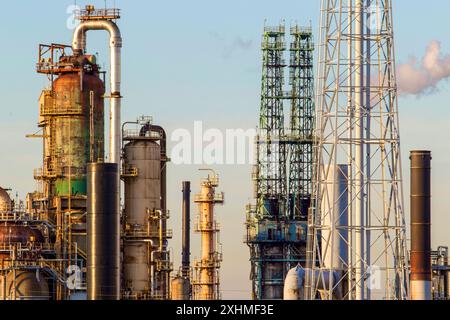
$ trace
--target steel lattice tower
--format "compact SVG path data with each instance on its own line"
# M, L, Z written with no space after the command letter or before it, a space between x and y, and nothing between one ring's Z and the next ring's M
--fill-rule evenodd
M284 280L288 271L299 263L304 263L306 258L306 210L311 198L311 169L312 145L313 104L312 67L312 35L310 30L295 27L291 30L293 41L291 45L290 78L292 92L284 92L286 62L285 25L277 27L265 27L262 45L263 57L263 68L259 134L256 140L257 162L254 172L256 206L248 205L247 210L247 231L246 242L250 249L252 293L254 299L282 299ZM285 130L284 103L291 100L291 122L289 130Z
M322 299L407 299L408 293L407 255L400 149L400 144L392 12L392 0L322 0L321 36L319 62L317 129L318 145L318 163L314 191L315 207L309 221L308 266L306 289L309 299L316 299L320 293Z
M292 40L290 48L290 74L291 96L290 133L289 150L290 154L289 171L289 182L288 186L290 218L305 220L311 203L312 187L313 165L313 145L314 123L314 81L313 62L314 46L312 32L312 28L302 28L295 26L291 28L291 34Z

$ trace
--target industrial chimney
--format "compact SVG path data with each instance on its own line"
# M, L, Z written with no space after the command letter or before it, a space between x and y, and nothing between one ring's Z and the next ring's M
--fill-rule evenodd
M120 300L120 215L116 205L119 198L117 184L119 172L119 168L117 164L105 163L89 163L87 169L88 173L87 212L87 296L88 300Z
M411 266L410 282L411 292L411 300L431 300L431 282L432 278L431 257L431 161L432 159L430 151L412 151L410 156L411 164L411 252L410 256Z
M183 201L182 204L182 277L189 277L190 269L190 195L191 191L190 186L191 183L188 181L184 181L182 184Z
M183 181L182 184L182 232L182 263L180 273L173 279L171 284L172 300L190 300L191 296L190 265L190 203L191 183L188 181Z

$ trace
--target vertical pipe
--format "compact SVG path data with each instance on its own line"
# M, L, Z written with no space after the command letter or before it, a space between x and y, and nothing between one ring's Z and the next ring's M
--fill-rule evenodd
M119 211L116 205L119 197L117 185L119 172L119 168L117 164L104 163L90 163L88 166L88 188L87 211L87 286L88 300L120 300L120 220Z
M410 156L411 164L411 266L411 274L410 278L411 290L411 300L431 300L431 280L432 275L431 260L431 161L432 159L430 151L412 151Z
M348 300L353 300L353 282L354 278L353 267L353 205L352 207L353 199L353 177L352 173L354 165L353 164L353 149L351 144L349 144L348 149L348 205L348 243L347 247L348 257L347 263L348 275L348 286L349 290L348 295ZM353 81L352 77L353 71L353 37L349 36L347 40L349 62L348 67L348 86L349 90L348 95L348 108L349 118L348 122L349 130L349 141L353 141L353 131L354 109L354 102ZM349 10L348 15L349 27L348 34L352 36L353 28L353 5L352 1L349 1Z
M365 78L366 84L365 88L366 102L365 108L366 114L366 140L370 142L371 136L371 41L370 37L371 33L371 12L372 0L367 0L366 9L367 9L366 22L366 63L366 73ZM371 232L370 228L371 224L371 203L370 199L371 195L371 147L370 143L366 143L366 209L366 217L365 250L365 263L368 269L371 267ZM366 291L366 299L371 300L371 293L370 286L367 286Z
M363 29L364 25L363 0L356 0L355 17L356 22L355 31L355 124L355 160L356 164L355 171L356 206L355 215L355 236L356 240L355 251L356 259L355 274L356 300L364 300L365 275L364 260L364 222L365 214L364 209L365 205L364 196L364 117L363 113L364 103L364 73L363 66L364 62L363 51Z
M89 138L90 150L89 152L90 156L90 162L93 162L98 160L99 159L94 159L95 141L95 129L94 125L95 121L94 116L94 107L95 109L94 102L94 91L90 91L90 119L89 117L90 123L90 134Z
M182 206L182 277L189 277L190 263L190 196L191 190L190 185L192 184L188 181L184 181L182 184L183 201Z
M90 21L84 21L74 30L73 45L73 50L83 53L86 49L86 33L90 30L104 30L108 31L110 35L110 39L109 43L110 47L110 67L111 71L110 82L111 97L110 124L110 162L120 164L121 136L121 66L121 58L122 40L120 31L118 27L113 21L105 20L95 20Z

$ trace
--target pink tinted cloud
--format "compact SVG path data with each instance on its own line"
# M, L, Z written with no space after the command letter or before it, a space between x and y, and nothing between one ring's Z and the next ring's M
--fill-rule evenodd
M435 90L440 82L450 77L450 55L443 56L441 49L441 42L433 40L428 46L423 58L420 62L414 57L409 60L408 63L399 65L398 68L397 73L399 92L401 94L421 95L429 93Z

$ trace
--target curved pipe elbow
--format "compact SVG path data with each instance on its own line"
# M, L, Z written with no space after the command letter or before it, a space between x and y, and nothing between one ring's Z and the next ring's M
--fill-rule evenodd
M91 30L104 30L108 32L110 36L110 47L121 48L122 46L122 39L120 30L116 24L112 21L106 20L101 20L99 21L85 21L81 23L77 27L74 32L72 46L74 50L81 50L85 51L86 47L86 33Z

